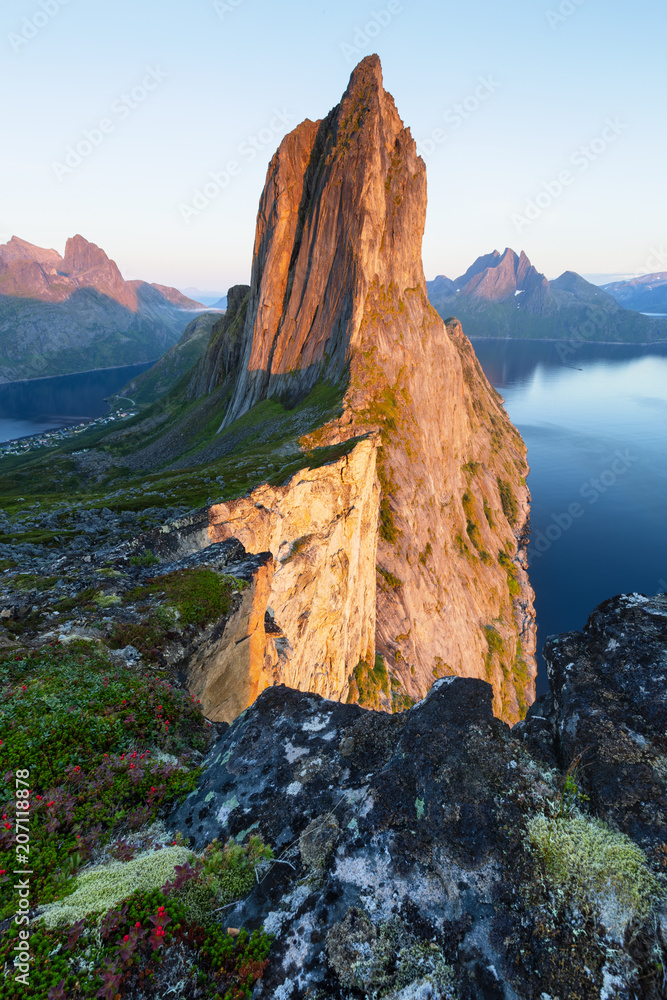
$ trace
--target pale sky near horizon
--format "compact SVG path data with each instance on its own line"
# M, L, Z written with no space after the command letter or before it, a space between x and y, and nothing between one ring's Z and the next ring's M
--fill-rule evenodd
M377 2L268 0L7 0L0 11L1 78L3 82L0 243L14 235L63 252L66 237L78 232L105 249L127 277L220 291L249 278L256 212L268 162L283 135L305 118L321 119L340 98L355 62L376 50L382 59L385 83L423 153L428 169L429 203L424 248L425 276L462 274L478 255L509 246L525 250L537 268L552 278L568 268L582 273L631 274L643 270L667 270L667 139L664 109L664 45L667 11L664 0L641 0L632 7L618 0L471 0L465 4L442 0L381 0ZM222 178L228 163L238 164L223 191L210 175Z

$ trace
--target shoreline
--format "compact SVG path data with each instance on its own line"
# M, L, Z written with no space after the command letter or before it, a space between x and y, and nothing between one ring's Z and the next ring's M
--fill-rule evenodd
M122 365L110 366L66 373L58 375L51 375L39 376L32 378L0 381L0 392L4 386L14 386L30 384L58 379L109 372L118 371L127 368L134 368L145 364L147 368L155 364L159 358L150 361L142 362L138 362L128 365Z
M525 338L503 337L495 337L479 335L466 335L470 341L491 341L534 344L545 343L558 343L581 346L585 344L591 346L597 345L617 347L652 347L663 346L667 347L667 340L648 342L630 342L608 341L581 339L577 340L557 338Z

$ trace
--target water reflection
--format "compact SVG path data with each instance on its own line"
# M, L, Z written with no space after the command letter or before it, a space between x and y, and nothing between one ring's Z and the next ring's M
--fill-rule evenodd
M653 594L667 588L667 437L667 345L643 346L594 344L574 345L570 354L558 343L474 340L475 350L488 378L503 395L507 411L526 441L531 469L529 484L532 495L530 574L536 593L539 650L549 634L581 628L596 604L618 593L635 591ZM540 656L539 691L545 690L544 666Z

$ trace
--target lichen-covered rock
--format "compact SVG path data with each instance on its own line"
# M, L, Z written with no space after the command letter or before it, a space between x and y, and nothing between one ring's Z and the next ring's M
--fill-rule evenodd
M621 595L604 602L591 614L583 631L551 637L544 648L551 693L533 706L525 723L517 727L528 745L538 754L551 743L554 761L565 771L575 763L578 780L596 814L629 836L652 856L658 866L667 866L667 596L648 597L639 594Z
M529 722L512 730L493 716L491 686L475 679L446 678L436 683L425 700L398 716L372 712L282 687L270 688L230 727L206 759L200 785L170 819L197 850L211 840L260 833L273 848L276 861L247 899L226 911L223 920L234 926L260 927L276 935L270 967L255 996L285 1000L347 1000L377 997L464 1000L530 1000L546 996L582 1000L663 996L659 966L666 958L659 864L601 820L581 795L571 804L564 774L530 753ZM547 846L579 859L593 842L599 846L597 871L558 880L544 858L545 830ZM643 901L636 903L632 872L641 874Z

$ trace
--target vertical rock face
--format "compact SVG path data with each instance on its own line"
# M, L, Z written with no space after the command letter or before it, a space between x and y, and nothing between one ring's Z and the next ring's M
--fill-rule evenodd
M285 138L271 162L259 209L251 287L240 349L241 365L223 425L231 423L260 400L274 396L291 406L322 380L341 386L341 416L302 441L304 447L339 443L368 432L376 434L379 507L376 651L385 659L395 690L414 699L423 696L437 677L453 674L485 678L494 685L494 711L509 721L517 720L535 696L533 596L525 570L520 541L528 516L525 447L482 372L457 320L443 322L428 302L420 254L426 208L426 170L389 94L384 91L379 58L371 55L356 68L341 102L322 122L305 122ZM293 686L339 697L347 690L356 698L373 670L372 649L338 691L298 669L284 675ZM229 532L249 531L242 524L264 516L248 510ZM375 559L374 545L366 545L364 557ZM276 554L276 540L259 543ZM243 533L239 535L248 548L259 551ZM311 534L305 522L299 533Z
M226 313L213 326L207 351L195 369L188 390L188 396L192 399L199 398L212 392L239 370L243 325L246 314L250 289L248 285L235 285L228 290Z
M246 498L214 506L210 512L209 537L212 543L235 537L251 552L271 551L276 562L268 598L270 623L266 656L259 690L278 682L333 698L347 697L350 679L359 662L373 659L375 638L375 574L379 503L379 488L376 473L377 444L373 439L362 439L347 456L317 469L304 469L282 487L262 486Z

